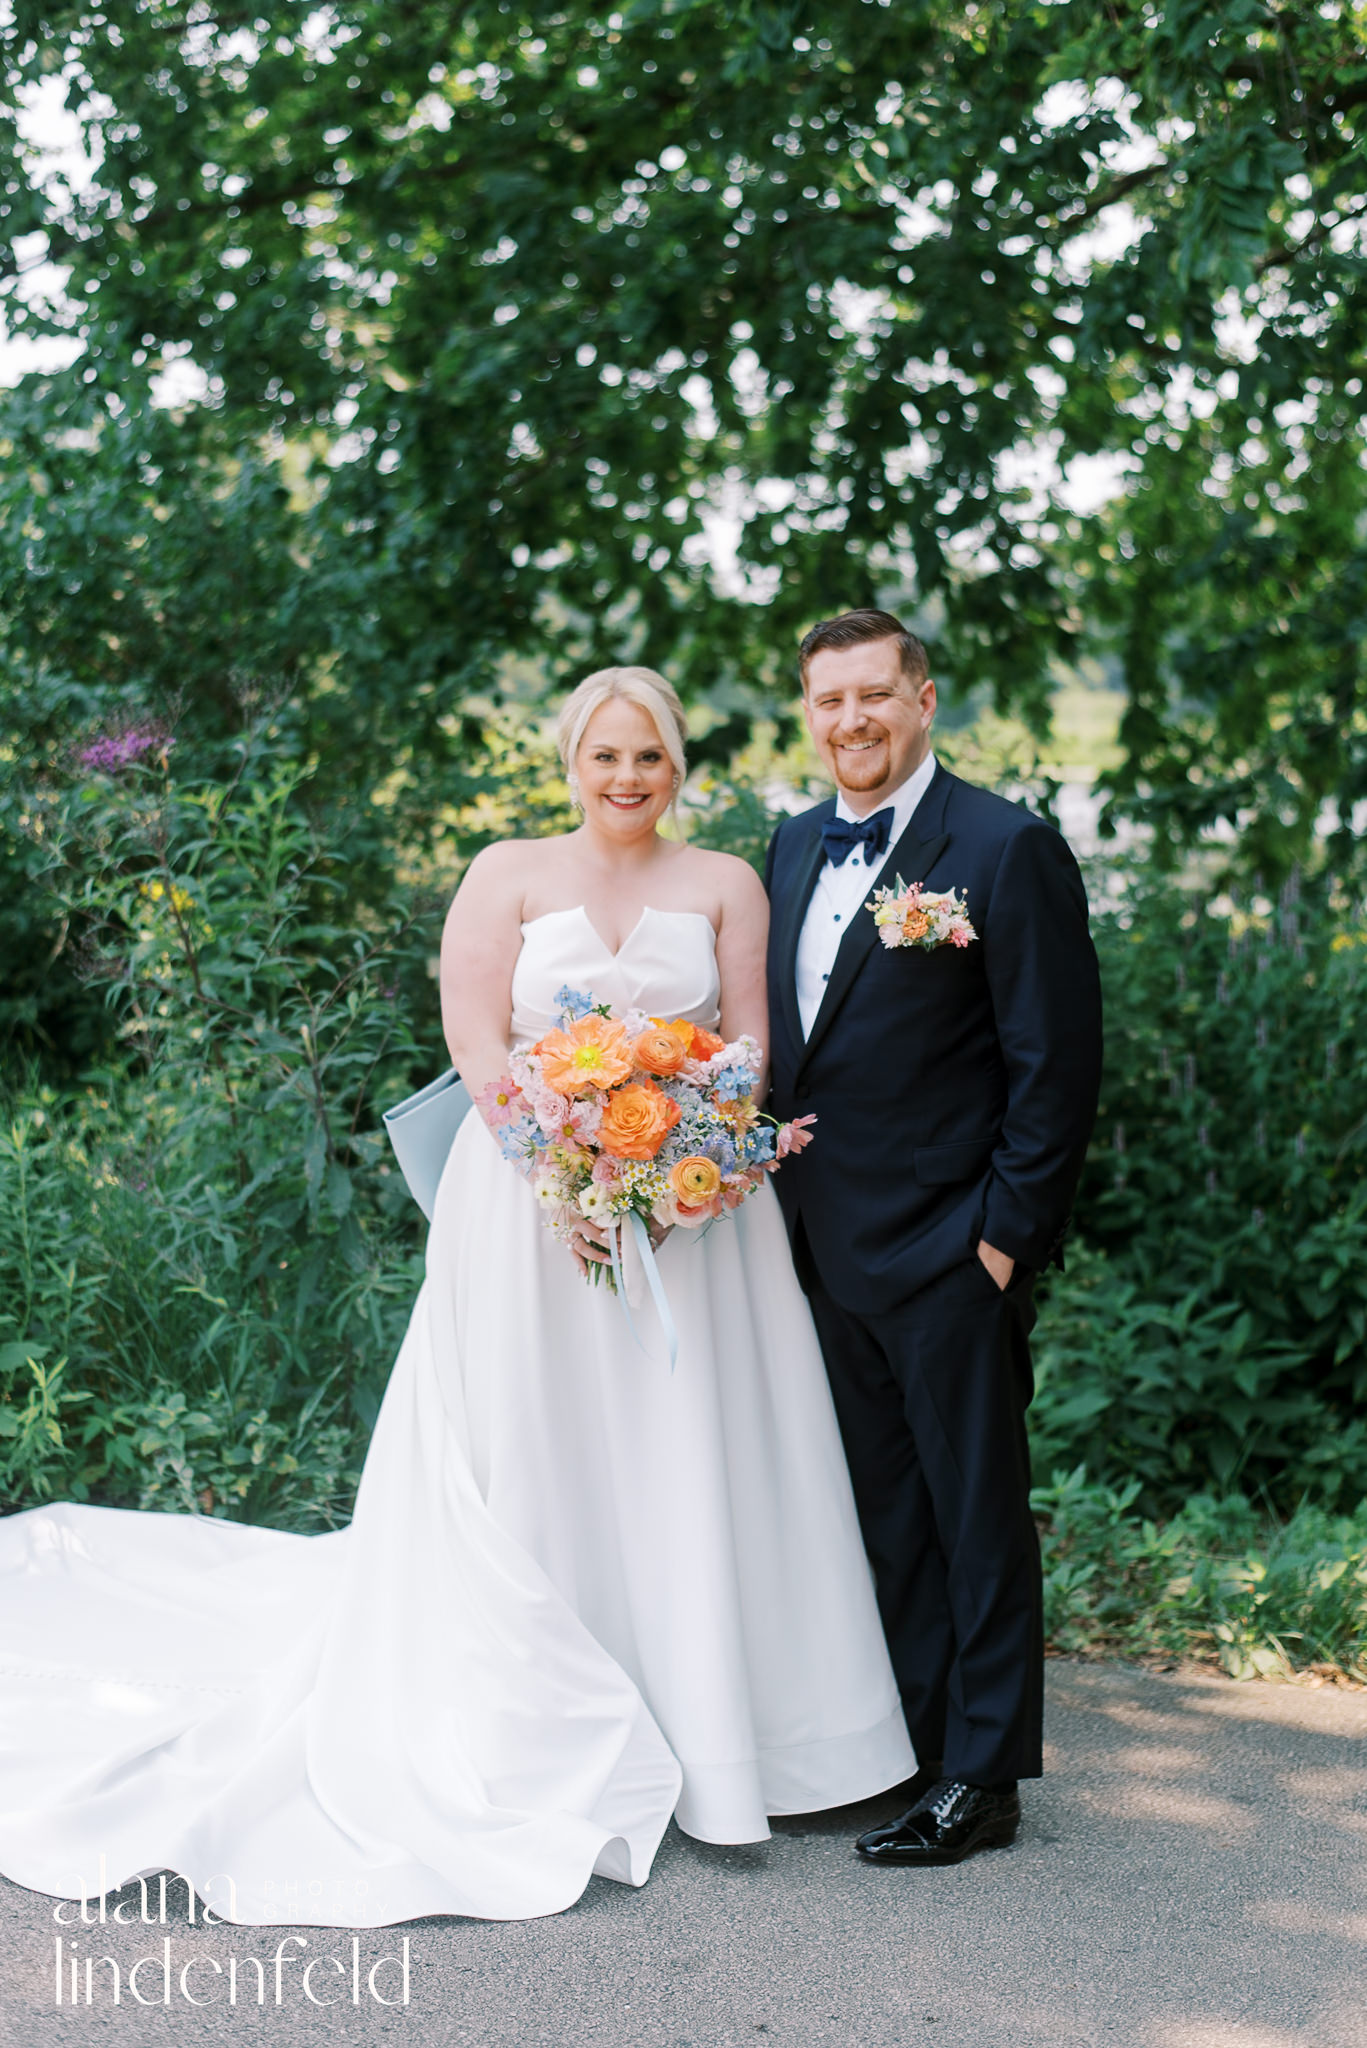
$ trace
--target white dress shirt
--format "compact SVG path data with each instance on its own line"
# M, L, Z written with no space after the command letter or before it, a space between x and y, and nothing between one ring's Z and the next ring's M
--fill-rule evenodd
M803 922L796 953L796 990L804 1039L809 1036L846 929L870 894L880 872L912 818L935 773L936 759L931 752L889 800L876 805L875 811L891 807L893 816L886 849L866 862L866 845L857 845L840 866L827 861L820 872ZM842 794L837 799L835 816L850 822L858 821Z

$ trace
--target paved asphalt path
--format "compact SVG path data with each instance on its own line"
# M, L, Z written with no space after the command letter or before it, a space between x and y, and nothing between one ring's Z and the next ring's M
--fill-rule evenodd
M941 1872L870 1871L851 1855L852 1834L899 1809L893 1796L835 1814L778 1822L770 1844L741 1849L704 1848L670 1831L644 1891L595 1880L577 1907L555 1918L506 1925L436 1918L361 1934L361 2003L311 2009L288 1969L282 2005L192 2008L173 1991L173 2005L54 2007L52 1902L0 1881L0 2040L6 2048L196 2048L203 2043L289 2048L316 2042L386 2048L870 2048L1367 2048L1367 1694L1055 1661L1049 1665L1048 1776L1027 1791L1026 1821L1017 1845ZM169 1890L174 1960L263 1956L269 1965L284 1930L187 1926L181 1885ZM409 1936L410 2004L383 2009L368 1998L364 1973ZM350 1934L307 1928L308 1955L342 1955L348 1979L320 1969L313 1988L350 1982ZM101 1946L129 1963L160 1945L152 1930L123 1929ZM200 1996L220 1982L203 1966L189 1980ZM398 1994L397 1964L378 1973L377 1988ZM158 1991L158 1966L140 1974L142 1990ZM239 1998L256 1978L239 1960Z

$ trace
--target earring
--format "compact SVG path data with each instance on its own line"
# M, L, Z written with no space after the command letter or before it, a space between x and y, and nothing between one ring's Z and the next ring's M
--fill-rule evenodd
M567 780L571 802L583 814L583 807L580 786L578 776L571 770L567 776Z

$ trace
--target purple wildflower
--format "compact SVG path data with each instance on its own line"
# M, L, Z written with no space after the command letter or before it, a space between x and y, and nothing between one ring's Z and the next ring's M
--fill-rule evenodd
M119 733L101 735L78 751L76 758L78 766L87 772L114 773L140 760L153 750L164 751L175 743L164 731L154 728L142 729L131 727Z

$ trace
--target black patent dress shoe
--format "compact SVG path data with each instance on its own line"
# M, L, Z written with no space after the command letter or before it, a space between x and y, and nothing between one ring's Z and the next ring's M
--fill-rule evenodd
M1014 1839L1020 1822L1020 1804L1017 1792L996 1792L958 1780L943 1780L928 1791L896 1824L867 1831L855 1843L856 1853L864 1860L877 1865L934 1866L957 1864L980 1849L1008 1846Z

